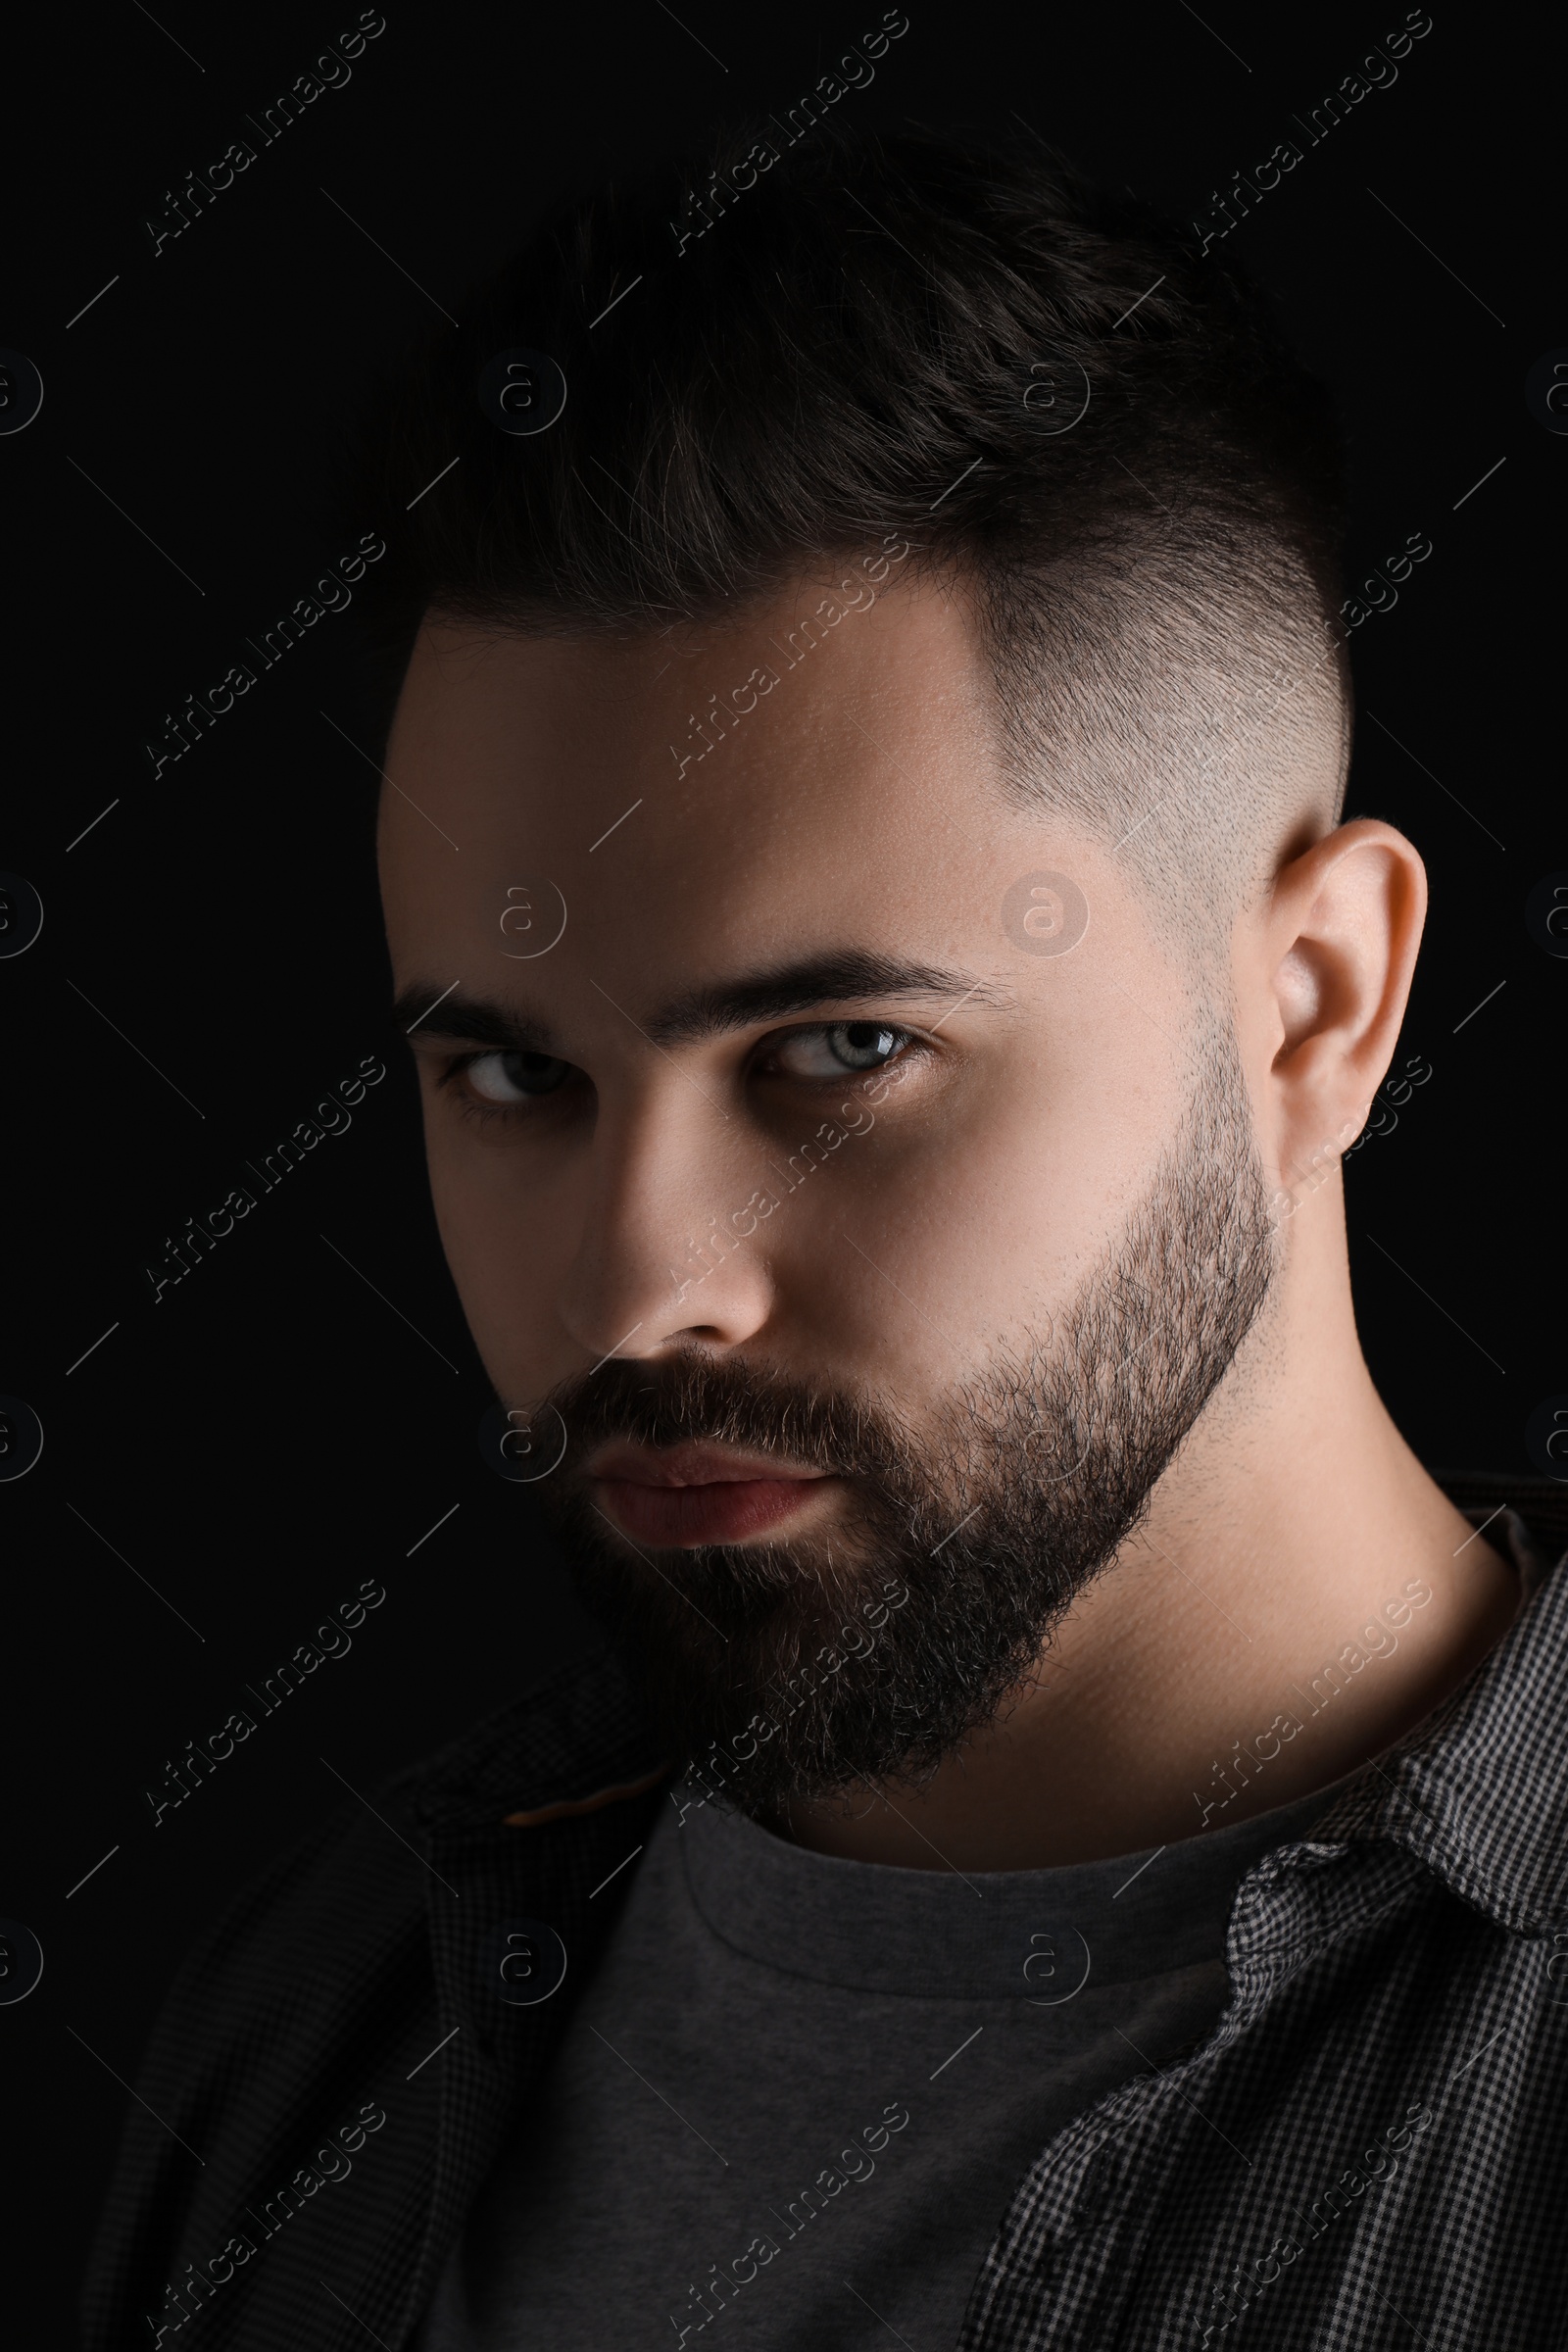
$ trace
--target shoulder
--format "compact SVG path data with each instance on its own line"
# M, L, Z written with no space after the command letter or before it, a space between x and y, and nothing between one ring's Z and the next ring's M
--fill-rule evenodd
M376 2017L380 1992L406 1999L411 1959L424 1946L431 1831L466 1815L489 1821L516 1790L568 1774L602 1720L620 1703L620 1680L602 1654L569 1663L528 1686L508 1705L443 1747L359 1792L344 1785L322 1823L251 1880L193 1949L172 1984L149 2047L146 2076L172 2096L183 2096L206 2062L232 2066L234 2049L284 2021L311 2022L312 2033L361 2037Z
M442 1749L335 1803L318 1826L262 1870L225 1908L184 1960L166 1996L136 2081L87 2283L88 2342L107 2346L158 2306L191 2247L221 2247L263 2183L287 2180L316 2144L394 2088L412 2127L415 2098L433 2093L440 2070L403 2089L404 2077L436 2036L437 1998L428 1905L442 1894L429 1856L466 1821L498 1825L513 1795L593 1774L596 1741L628 1712L623 1679L599 1652L576 1660L526 1687L515 1700ZM405 2135L410 2150L430 2140L422 2126Z

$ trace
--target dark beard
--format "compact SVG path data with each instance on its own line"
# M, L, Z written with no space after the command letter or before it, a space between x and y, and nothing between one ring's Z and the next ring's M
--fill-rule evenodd
M584 1603L606 1623L675 1762L752 1815L775 1815L789 1798L824 1798L861 1782L915 1786L1034 1678L1054 1626L1142 1520L1153 1487L1223 1377L1262 1303L1274 1266L1266 1191L1233 1042L1215 1036L1188 1114L1139 1206L1065 1310L1023 1353L1003 1346L916 1427L879 1396L694 1354L654 1363L614 1359L551 1393L569 1435L561 1468L537 1492L561 1538ZM580 1465L608 1438L664 1446L693 1437L780 1451L850 1480L853 1510L833 1536L639 1552L594 1506Z

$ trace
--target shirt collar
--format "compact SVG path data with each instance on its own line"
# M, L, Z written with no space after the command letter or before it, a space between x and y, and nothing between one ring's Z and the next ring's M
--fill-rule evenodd
M1470 1677L1439 1708L1356 1780L1312 1833L1314 1843L1383 1839L1400 1845L1431 1869L1460 1897L1509 1931L1534 1935L1568 1916L1568 1557L1553 1562L1517 1509L1493 1512L1489 1540L1505 1539L1526 1590L1524 1603L1513 1624ZM1466 1513L1481 1525L1486 1514L1479 1506Z
M414 1817L428 1831L457 1834L489 1832L510 1837L644 1792L669 1770L620 1659L606 1645L563 1665L435 1756L413 1768L389 1794L406 1786Z

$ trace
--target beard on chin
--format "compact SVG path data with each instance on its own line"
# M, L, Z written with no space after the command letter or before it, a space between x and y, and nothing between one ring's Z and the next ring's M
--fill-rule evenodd
M1034 1679L1055 1625L1141 1522L1153 1487L1217 1387L1262 1304L1273 1271L1273 1236L1242 1073L1231 1037L1214 1035L1185 1117L1140 1200L1069 1302L1020 1343L1000 1344L915 1422L870 1389L694 1352L655 1362L615 1359L550 1392L568 1433L561 1467L538 1491L585 1605L605 1624L673 1759L748 1814L773 1816L791 1799L829 1799L858 1785L916 1786ZM594 1505L581 1464L611 1439L660 1446L700 1439L787 1455L845 1480L848 1506L834 1529L798 1538L641 1551Z

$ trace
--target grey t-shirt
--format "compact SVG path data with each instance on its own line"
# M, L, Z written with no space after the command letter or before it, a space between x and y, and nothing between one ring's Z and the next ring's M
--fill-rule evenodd
M1223 1945L1237 1884L1261 1854L1305 1834L1333 1791L1149 1853L1064 1868L969 1874L851 1862L806 1850L680 1790L656 1822L611 1941L545 2080L491 2176L443 2273L416 2352L673 2352L714 2328L732 2352L952 2352L977 2273L1023 2173L1060 2130L1136 2073L1164 2064L1214 2028L1228 1991Z

